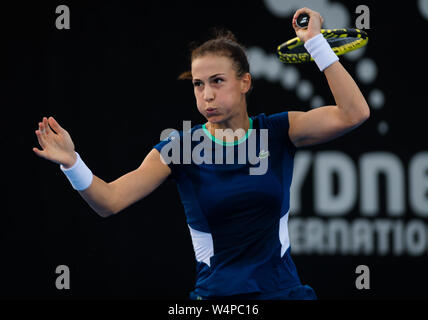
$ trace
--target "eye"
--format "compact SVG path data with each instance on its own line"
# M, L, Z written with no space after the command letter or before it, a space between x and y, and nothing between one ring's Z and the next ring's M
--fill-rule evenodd
M193 83L194 87L200 87L202 84L202 82L200 81L194 81Z
M223 82L225 80L221 78L216 78L212 81L216 84L219 84Z

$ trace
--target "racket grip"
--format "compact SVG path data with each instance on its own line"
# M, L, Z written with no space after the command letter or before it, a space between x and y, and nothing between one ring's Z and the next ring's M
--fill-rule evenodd
M299 15L296 20L296 25L301 28L307 28L309 23L309 19L310 19L308 14L304 13L303 13Z

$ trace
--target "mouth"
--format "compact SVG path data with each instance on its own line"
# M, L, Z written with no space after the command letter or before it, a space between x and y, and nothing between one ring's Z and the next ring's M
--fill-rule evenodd
M215 108L210 108L212 107L208 108L205 110L207 113L208 114L212 114L217 113L217 109Z

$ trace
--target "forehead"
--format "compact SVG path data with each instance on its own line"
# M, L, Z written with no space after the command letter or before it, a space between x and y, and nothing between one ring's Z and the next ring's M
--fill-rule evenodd
M193 79L194 78L201 79L208 78L213 75L221 73L227 74L233 71L232 64L230 58L223 56L209 54L199 57L195 58L192 62L191 69Z

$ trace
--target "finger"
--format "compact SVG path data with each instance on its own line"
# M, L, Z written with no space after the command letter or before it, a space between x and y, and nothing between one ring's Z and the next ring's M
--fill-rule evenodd
M56 133L64 133L65 130L61 127L57 121L51 116L48 120L49 124Z
M44 126L42 122L39 122L38 124L39 134L40 132L40 137L44 137L45 135L45 130Z
M43 151L39 149L34 147L33 149L32 149L35 154L40 157L43 157L44 159Z
M44 149L45 149L46 145L44 141L44 137L43 139L42 134L40 130L36 130L35 132L40 146Z
M316 12L309 9L310 8L303 7L305 8L298 9L293 16L292 23L293 28L295 31L296 32L301 29L301 27L297 25L297 19L300 15L305 14L307 14L308 15L310 19L309 24L311 24L313 13L317 13ZM308 29L306 27L302 29Z
M293 16L293 21L295 21L300 14L306 13L310 15L309 11L311 11L311 10L305 7L303 8L301 8L297 10Z
M296 21L298 20L294 17L293 16L292 22L292 26L295 31L297 31L299 28L297 25Z
M52 133L52 131L48 123L48 121L46 117L43 117L43 118L42 122L45 130L45 134L47 134L47 135L51 133Z
M297 19L297 17L301 14L305 13L309 15L310 19L310 20L314 20L314 19L319 13L306 7L299 9L294 13L293 20Z

